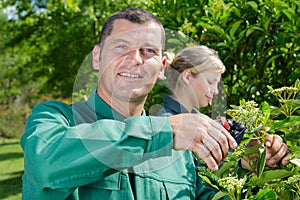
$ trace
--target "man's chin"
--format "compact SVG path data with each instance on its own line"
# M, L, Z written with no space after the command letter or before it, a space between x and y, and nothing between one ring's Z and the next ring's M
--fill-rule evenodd
M114 94L113 97L114 98L119 99L123 101L134 102L138 102L136 103L140 102L143 103L146 99L147 98L147 94L141 93L143 94L139 93L135 92L137 91L132 92L134 91L128 92L130 91L124 92L126 91L122 92L123 93L118 95Z

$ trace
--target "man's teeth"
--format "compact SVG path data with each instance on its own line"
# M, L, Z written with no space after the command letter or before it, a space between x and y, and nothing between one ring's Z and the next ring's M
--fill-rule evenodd
M119 73L120 75L121 76L133 78L140 78L140 76L136 74L132 74L123 72L124 73Z

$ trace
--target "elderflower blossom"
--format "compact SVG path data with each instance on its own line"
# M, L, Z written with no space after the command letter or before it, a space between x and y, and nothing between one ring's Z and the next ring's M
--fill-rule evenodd
M287 181L285 182L288 184L292 185L296 184L300 184L300 174L299 174L289 177Z
M269 92L275 96L280 103L281 104L280 111L281 112L287 117L293 115L293 113L300 107L295 106L292 102L291 105L289 102L291 102L294 100L298 93L300 89L300 82L297 78L296 84L295 82L295 87L283 87L275 89L274 90L271 86L267 86L269 90Z
M242 123L242 125L246 125L249 130L252 130L260 124L261 124L265 117L265 113L264 113L258 108L258 104L254 101L241 101L240 104L240 106L236 107L233 108L235 109L228 109L225 113L232 117L232 119L233 119Z
M299 196L300 194L300 174L296 174L298 175L294 175L290 177L289 177L287 181L285 181L287 185L289 185L293 188L295 189Z
M283 102L287 100L292 99L296 96L299 90L298 88L294 87L283 87L275 89L274 89L271 87L269 87L271 94L272 94L277 97L279 101Z
M236 191L239 195L240 194L243 187L246 181L246 178L238 179L238 177L237 176L231 177L233 176L228 176L230 177L227 177L219 179L219 182L220 186L224 187L231 195L234 195Z
M244 156L245 152L245 150L244 146L239 146L234 150L236 151L230 152L230 156L227 156L225 159L225 161L231 161L233 159L238 159Z
M281 188L277 188L277 191L282 191L293 188L294 190L298 192L299 196L300 194L300 174L295 174L297 175L294 175L288 178L288 180L283 181L282 184L277 185Z

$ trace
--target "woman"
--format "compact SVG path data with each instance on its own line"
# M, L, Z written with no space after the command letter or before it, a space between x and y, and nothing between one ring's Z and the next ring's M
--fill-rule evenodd
M165 97L164 101L168 101L164 105L164 109L161 109L158 113L159 115L163 113L175 114L188 112L192 112L194 108L206 107L212 100L214 95L218 94L218 83L221 78L221 74L225 71L225 67L221 60L218 57L217 52L205 46L194 46L192 47L188 47L182 50L171 62L167 70L167 79L173 95ZM172 103L171 107L169 103Z
M221 79L221 75L225 70L225 66L219 58L217 52L212 49L205 46L192 46L184 49L178 53L169 65L167 72L167 79L172 92L171 96L165 96L163 106L157 113L157 115L172 115L182 113L187 113L198 112L198 108L206 107L212 102L214 95L218 95L218 84ZM290 155L287 145L283 143L282 138L277 135L267 135L265 138L265 144L267 148L267 158L266 165L270 167L276 167L276 164L281 161L283 165L287 165L289 162L284 159ZM242 167L249 169L248 163L242 160Z

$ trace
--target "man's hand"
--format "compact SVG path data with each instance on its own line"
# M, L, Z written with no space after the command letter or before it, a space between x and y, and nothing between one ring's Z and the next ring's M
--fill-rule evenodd
M290 162L285 159L292 155L289 151L287 146L283 141L281 137L275 134L276 135L266 135L265 138L265 146L267 147L266 162L266 166L273 167L277 167L277 163L280 162L284 165L286 165Z
M235 140L226 129L216 122L207 116L202 114L180 114L178 115L169 116L169 118L173 132L173 148L176 150L189 150L197 154L207 165L210 169L216 171L220 162L227 156L230 147L234 149L238 146Z

